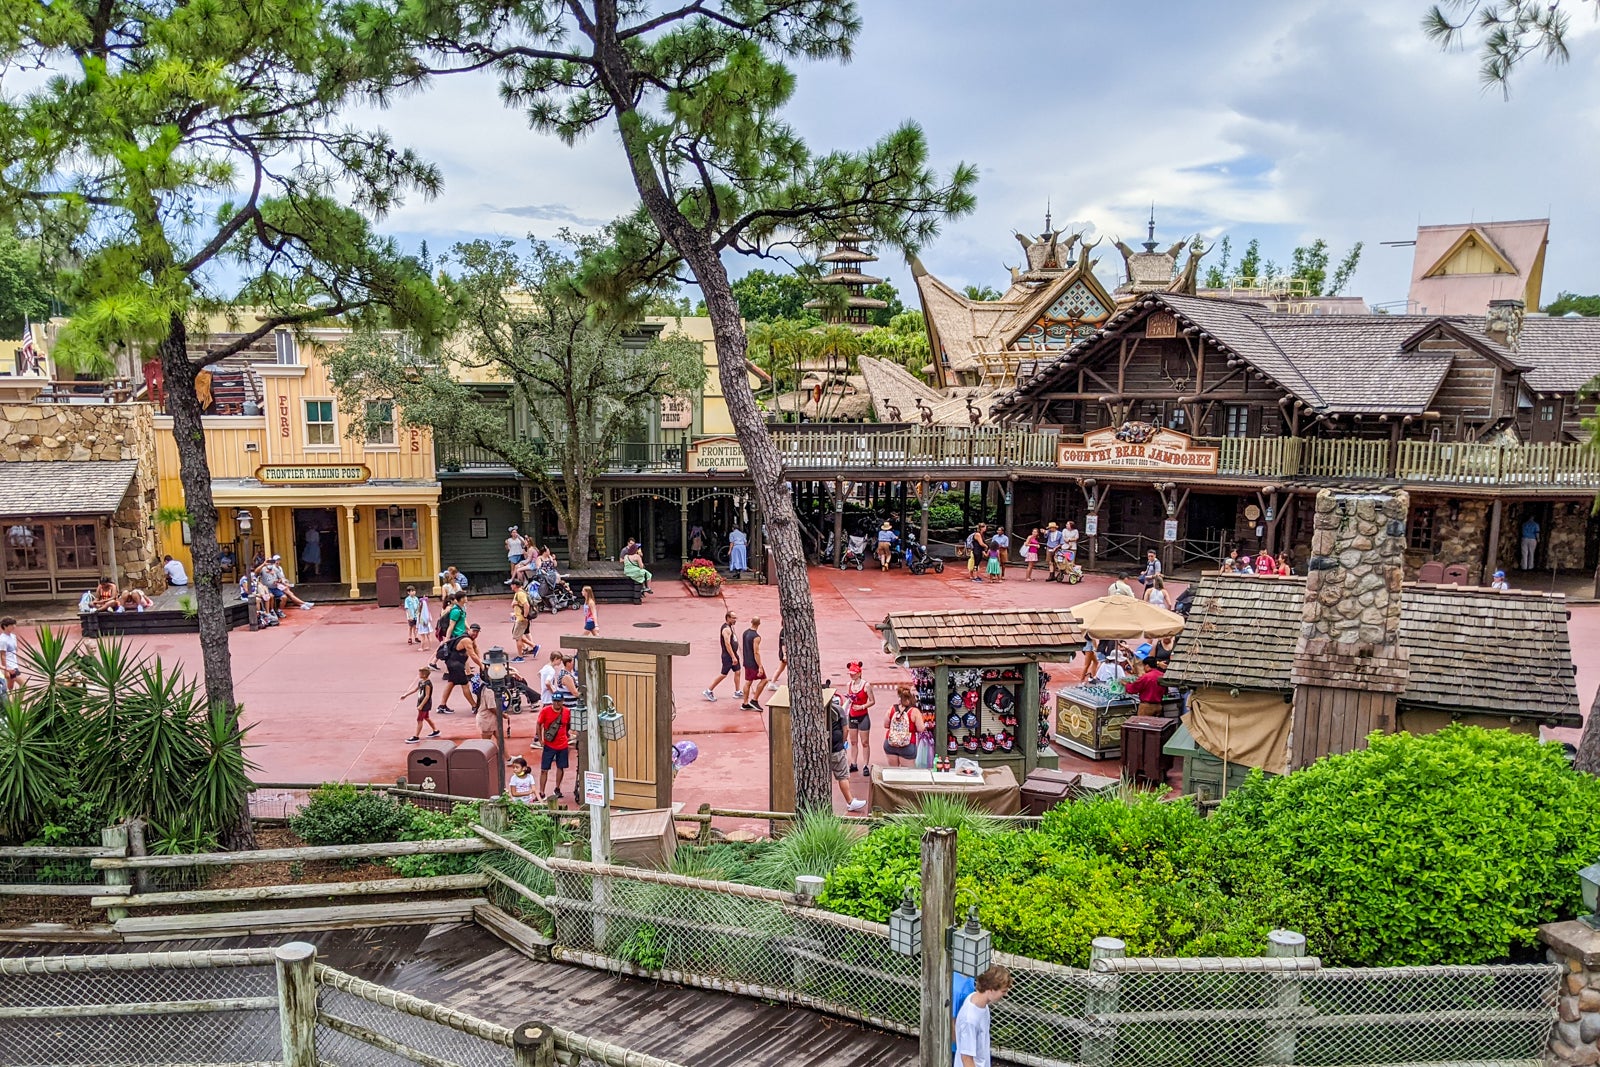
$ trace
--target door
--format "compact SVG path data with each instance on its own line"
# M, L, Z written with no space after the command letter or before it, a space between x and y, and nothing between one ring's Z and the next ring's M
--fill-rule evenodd
M294 541L297 581L304 583L332 583L342 580L341 561L341 540L338 513L335 508L295 508L294 513Z
M1197 542L1208 547L1207 551L1226 555L1225 545L1231 544L1234 538L1238 515L1239 498L1227 495L1194 493L1189 498L1186 506L1187 518L1186 538L1192 542Z
M509 526L520 525L520 503L505 496L486 495L450 499L441 505L439 518L442 567L453 565L468 577L473 588L505 588L500 584L510 574L505 548ZM541 548L547 541L536 531L525 530Z
M1560 440L1563 414L1563 402L1561 398L1536 399L1533 410L1533 422L1530 438L1532 443L1552 443Z
M607 651L593 654L605 663L605 691L625 719L627 736L607 743L608 762L614 773L614 807L628 809L651 809L671 806L670 705L664 706L657 684L657 656L650 654ZM587 762L580 746L579 784ZM587 675L586 657L580 656L580 676Z

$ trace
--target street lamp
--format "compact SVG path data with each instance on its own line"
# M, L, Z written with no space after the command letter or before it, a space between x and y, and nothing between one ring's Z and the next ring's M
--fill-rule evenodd
M1600 929L1600 863L1596 863L1579 870L1578 875L1582 889L1583 904L1590 914L1579 917L1581 921L1593 928Z
M982 926L979 920L977 906L970 907L967 923L962 927L953 929L950 933L952 962L956 972L971 977L976 978L990 967L992 957L991 936Z
M253 529L253 517L248 509L241 508L236 511L235 515L235 519L238 530L243 534L247 534Z
M626 725L625 720L621 713L617 711L613 700L608 694L603 697L603 710L599 711L597 717L602 736L608 741L618 741L626 737Z
M504 696L510 669L510 658L503 648L494 645L484 653L485 688L490 690L495 709L495 717L499 758L497 762L499 786L499 791L503 793L505 788L504 770L507 748L504 729L505 725L503 712Z
M889 942L891 950L898 954L909 957L917 957L921 951L921 932L922 914L915 904L913 888L907 886L901 905L892 911L889 917Z

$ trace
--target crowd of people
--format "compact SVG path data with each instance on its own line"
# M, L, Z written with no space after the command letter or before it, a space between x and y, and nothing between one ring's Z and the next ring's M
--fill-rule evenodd
M1053 521L1042 527L1033 527L1019 547L1019 565L1024 567L1025 581L1035 581L1035 571L1044 564L1044 581L1075 584L1083 578L1083 571L1077 562L1081 535L1075 524L1069 520L1062 524ZM1013 564L1010 557L1011 537L1003 526L990 527L988 523L979 523L963 544L969 579L975 582L1000 582L1006 580L1006 570Z

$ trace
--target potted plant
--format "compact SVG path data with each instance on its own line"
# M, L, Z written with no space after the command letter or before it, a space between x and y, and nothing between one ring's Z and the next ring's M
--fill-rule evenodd
M703 597L717 596L724 579L717 571L713 561L703 558L697 558L682 564L681 576L686 585L696 594Z

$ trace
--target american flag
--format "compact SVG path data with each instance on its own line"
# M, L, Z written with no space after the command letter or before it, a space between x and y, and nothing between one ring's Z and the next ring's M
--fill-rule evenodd
M17 370L19 375L26 376L37 374L41 369L41 363L40 354L35 343L33 329L30 323L25 320L25 325L17 358Z

